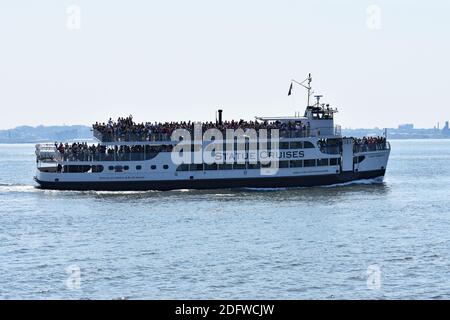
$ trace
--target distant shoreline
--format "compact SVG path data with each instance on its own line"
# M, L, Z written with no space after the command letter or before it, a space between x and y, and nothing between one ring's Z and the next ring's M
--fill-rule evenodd
M83 125L74 125L42 126L35 127L29 126L20 126L12 129L0 130L0 144L33 144L47 142L80 141L93 141L92 131L92 127ZM387 137L391 140L415 140L450 139L450 133L447 127L443 129L432 128L426 129L402 128L387 128ZM356 129L341 129L342 136L361 138L364 136L383 136L384 129L374 128L369 129L363 128Z
M0 145L29 144L49 143L60 142L74 142L82 140L84 142L92 143L95 144L99 142L91 138L87 138L89 139L73 139L63 140L59 139L55 140L50 140L28 141L1 141L0 139ZM412 141L415 140L450 140L450 137L429 137L423 138L415 137L405 138L389 137L388 135L388 140Z

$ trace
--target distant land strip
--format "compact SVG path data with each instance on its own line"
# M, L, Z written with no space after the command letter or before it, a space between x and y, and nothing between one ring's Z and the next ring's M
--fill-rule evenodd
M41 125L36 127L28 126L20 126L12 129L0 130L0 143L29 143L84 140L93 140L91 127L82 125L58 126L45 126ZM427 129L409 128L387 128L388 139L450 139L450 131L447 126L442 129L432 128ZM342 135L350 137L377 136L383 135L383 129L376 128L368 129L364 128L356 129L348 129L342 129Z

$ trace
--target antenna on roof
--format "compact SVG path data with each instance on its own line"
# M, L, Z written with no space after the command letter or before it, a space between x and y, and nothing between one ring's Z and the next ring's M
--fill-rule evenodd
M288 95L290 95L292 90L292 84L295 83L307 89L308 90L307 103L307 107L309 107L310 101L311 91L312 87L311 86L312 78L311 73L309 73L308 78L304 80L301 82L299 82L294 79L291 80L291 86ZM307 85L305 84L306 82L307 84Z
M322 95L315 95L315 97L317 100L317 106L320 107L320 99L324 96Z

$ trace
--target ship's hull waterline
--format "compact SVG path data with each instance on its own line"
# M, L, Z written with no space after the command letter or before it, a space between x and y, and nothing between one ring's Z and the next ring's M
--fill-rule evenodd
M37 179L35 180L39 184L38 188L45 189L59 190L112 191L145 191L156 190L163 191L185 189L216 189L239 188L284 188L307 187L331 185L365 179L384 178L385 169L379 170L356 172L343 172L338 174L303 176L275 177L243 178L217 179L170 180L157 180L102 182L89 182L85 181L81 182L50 182Z

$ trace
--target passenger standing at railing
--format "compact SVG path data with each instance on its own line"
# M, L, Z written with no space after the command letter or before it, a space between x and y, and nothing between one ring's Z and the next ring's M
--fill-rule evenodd
M64 150L64 146L61 142L57 148L57 150L61 153L59 154L64 154L65 148Z

